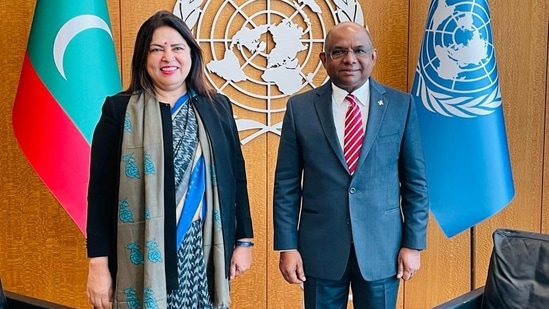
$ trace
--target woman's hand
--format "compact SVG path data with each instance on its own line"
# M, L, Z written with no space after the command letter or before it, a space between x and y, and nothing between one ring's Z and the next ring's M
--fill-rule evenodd
M95 308L104 309L111 308L111 303L113 299L112 280L110 272L108 268L108 257L96 257L89 259L89 267L87 287L87 292L89 303Z
M230 268L230 278L231 280L247 271L251 267L252 259L252 247L236 246L233 251Z

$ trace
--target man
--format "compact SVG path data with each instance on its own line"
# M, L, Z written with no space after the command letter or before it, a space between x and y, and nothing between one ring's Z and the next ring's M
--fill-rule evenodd
M325 40L325 49L319 56L331 80L321 87L289 98L283 124L275 175L274 194L274 249L280 251L280 270L286 281L297 284L304 283L305 308L346 308L350 285L352 289L354 308L395 308L400 279L409 280L420 269L420 251L425 248L428 216L428 196L424 162L414 101L409 94L381 85L370 77L377 55L368 31L358 23L346 22L337 25L329 31Z

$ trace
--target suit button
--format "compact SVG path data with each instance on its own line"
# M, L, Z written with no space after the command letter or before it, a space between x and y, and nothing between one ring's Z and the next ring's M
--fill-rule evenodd
M352 194L354 194L356 192L356 188L352 187L349 189L349 193Z

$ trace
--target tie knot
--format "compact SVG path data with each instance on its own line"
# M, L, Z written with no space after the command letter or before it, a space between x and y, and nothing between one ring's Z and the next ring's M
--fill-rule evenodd
M355 95L351 93L347 94L347 95L345 99L351 104L349 105L353 105L357 104L357 99Z

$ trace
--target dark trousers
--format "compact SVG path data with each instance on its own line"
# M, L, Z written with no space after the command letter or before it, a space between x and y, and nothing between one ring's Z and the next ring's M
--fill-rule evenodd
M342 278L334 281L316 278L308 276L304 284L304 303L306 309L342 309L347 308L349 291L349 287L352 289L353 305L355 309L394 309L396 306L399 284L399 280L395 276L374 281L366 281L362 278L357 261L354 247L351 252L346 270Z

